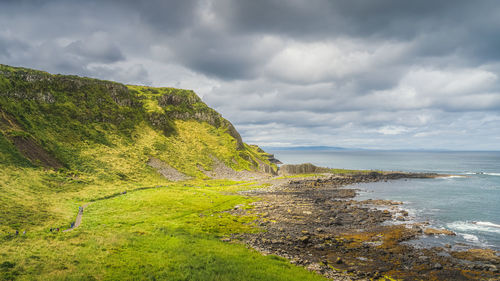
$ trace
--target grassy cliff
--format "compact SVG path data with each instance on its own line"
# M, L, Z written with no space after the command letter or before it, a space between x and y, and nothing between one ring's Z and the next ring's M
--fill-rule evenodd
M34 70L0 65L0 280L320 280L323 279L276 256L263 256L241 245L222 242L222 238L234 233L259 231L253 223L255 216L236 217L224 211L238 205L248 209L251 199L235 193L240 190L261 187L255 183L211 178L220 170L249 175L256 171L274 173L277 167L269 161L272 157L257 147L245 144L232 124L208 106L191 90L134 86L74 76L56 75ZM76 218L78 207L86 205L82 225L72 231L64 232Z
M164 177L148 163L153 159L185 179L200 180L209 179L208 173L219 163L237 171L246 170L255 171L276 169L259 149L245 144L231 123L205 104L194 92L187 90L124 85L118 83L74 76L54 75L41 71L0 65L0 208L2 219L0 223L0 233L8 233L20 228L24 229L66 222L70 219L68 210L81 203L126 190L147 186L171 184L170 179Z

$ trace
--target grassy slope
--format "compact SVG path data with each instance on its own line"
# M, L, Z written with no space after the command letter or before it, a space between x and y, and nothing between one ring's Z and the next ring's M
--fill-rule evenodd
M43 72L0 65L0 150L0 213L4 218L0 223L0 234L20 229L31 229L36 226L57 225L68 222L68 212L83 202L125 190L138 187L167 184L147 163L150 157L159 158L181 172L194 178L206 177L197 167L211 170L214 156L236 170L257 169L256 162L260 154L252 147L244 145L243 149L238 149L237 140L229 134L223 118L207 106L191 91L168 88L153 88L123 85L116 83L72 76L53 75ZM59 160L63 168L55 171L45 169L35 161L28 161L14 148L13 141L17 136L32 141ZM191 115L202 113L216 126L192 118L174 119L168 113L174 111ZM179 104L160 106L157 101L166 95L174 97Z
M322 279L275 257L264 257L240 245L224 243L218 239L230 233L256 230L249 224L253 218L238 218L219 212L239 204L248 203L249 199L229 193L246 187L227 181L208 180L198 169L198 165L210 171L214 156L236 170L257 169L257 162L267 162L255 146L239 145L230 124L203 103L190 91L167 88L152 88L131 86L79 77L55 75L37 71L0 65L0 280L77 280L136 279L203 280L313 280ZM41 162L26 159L13 144L15 138L28 139L57 159L63 168L57 169L44 168ZM170 183L146 164L150 157L158 158L194 179L183 183ZM52 227L66 228L75 217L78 205L91 201L95 202L86 209L83 225L73 232L53 234L47 230ZM175 105L159 105L164 94L180 96ZM124 191L129 191L126 195L94 201ZM27 235L13 236L15 230L27 230ZM141 190L141 187L163 187Z

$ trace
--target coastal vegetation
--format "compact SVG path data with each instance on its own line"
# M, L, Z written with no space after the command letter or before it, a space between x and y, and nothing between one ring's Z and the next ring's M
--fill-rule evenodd
M128 85L75 76L55 75L40 71L0 65L0 280L323 280L327 277L339 280L391 280L395 278L439 280L494 280L500 260L494 251L478 249L462 252L450 250L448 255L441 254L444 249L416 249L400 243L426 233L430 235L447 234L442 230L432 229L423 224L382 225L391 220L408 221L409 213L398 206L403 203L387 200L353 200L357 191L343 187L350 184L413 178L431 179L443 175L325 168L307 164L276 166L281 162L257 146L245 144L234 126L189 90Z
M276 165L269 162L269 155L257 147L245 144L230 122L205 104L190 90L123 85L118 83L74 76L54 75L41 71L0 65L0 280L82 280L105 279L233 280L242 278L256 280L317 280L321 278L276 256L265 257L242 245L220 242L221 238L231 233L260 231L252 225L253 216L236 217L223 211L254 200L234 193L239 190L260 187L254 183L211 179L210 173L217 164L238 171L276 171ZM154 159L183 176L183 181L173 181L147 163ZM75 219L79 208L88 202L80 228L63 233Z

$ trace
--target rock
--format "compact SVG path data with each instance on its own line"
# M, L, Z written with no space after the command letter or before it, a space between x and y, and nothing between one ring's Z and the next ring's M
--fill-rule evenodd
M495 272L494 273L498 272L498 268L494 265L490 264L486 264L485 263L484 268L491 272Z
M427 235L447 235L454 236L457 234L452 231L445 229L441 229L427 228L424 230L424 234Z
M454 252L452 254L453 257L467 260L472 261L486 261L494 263L500 263L500 256L498 256L496 251L491 249L470 249L466 251Z
M302 236L298 238L301 242L306 243L309 241L310 237L306 235L304 236Z
M420 256L417 258L421 261L425 262L429 260L429 257L427 256Z
M443 268L441 264L440 263L436 263L433 265L433 269L441 270Z

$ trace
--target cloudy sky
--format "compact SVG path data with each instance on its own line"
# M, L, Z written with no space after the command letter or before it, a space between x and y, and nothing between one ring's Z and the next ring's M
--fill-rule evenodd
M53 73L74 74L129 83L193 89L210 105L235 124L246 142L267 146L296 146L315 145L391 149L422 149L500 150L500 1L421 0L417 1L383 0L366 1L302 0L254 0L250 1L220 0L138 1L0 0L0 63L46 70Z

